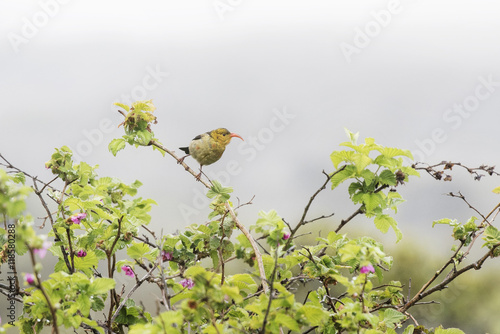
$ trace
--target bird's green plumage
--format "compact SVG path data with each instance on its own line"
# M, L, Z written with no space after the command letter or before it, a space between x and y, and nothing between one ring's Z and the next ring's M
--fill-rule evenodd
M188 147L179 148L188 154L189 154L202 166L212 164L220 159L231 139L234 136L242 138L237 135L233 134L224 128L220 128L197 136L193 139Z

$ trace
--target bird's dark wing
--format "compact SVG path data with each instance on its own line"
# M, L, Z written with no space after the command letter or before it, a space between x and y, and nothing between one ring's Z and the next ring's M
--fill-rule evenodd
M187 154L190 154L189 149L189 147L180 147L179 149L183 151Z

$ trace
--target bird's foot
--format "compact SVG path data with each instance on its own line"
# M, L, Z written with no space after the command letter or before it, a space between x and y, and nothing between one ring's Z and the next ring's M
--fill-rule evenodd
M179 159L178 158L177 164L182 164L184 160L187 156L190 156L188 155L187 155L183 157Z

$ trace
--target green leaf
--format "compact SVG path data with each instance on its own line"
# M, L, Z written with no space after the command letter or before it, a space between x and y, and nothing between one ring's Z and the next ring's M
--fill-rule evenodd
M92 268L98 266L98 261L97 257L93 251L89 250L86 256L84 257L74 257L74 261L75 269L82 270L85 274L90 275L92 274Z
M492 191L497 194L500 194L500 186L495 188L492 190Z
M386 324L391 326L399 323L406 319L406 316L400 312L390 308L387 308L383 313L383 318L386 323Z
M366 209L366 212L371 212L376 208L386 203L380 193L366 193L361 196L361 197Z
M453 220L448 218L444 218L439 220L433 221L432 227L433 227L437 224L444 224L452 226L456 226L460 224L455 220Z
M300 331L300 327L297 321L291 317L287 315L282 313L278 313L275 318L275 322L283 326L284 326L293 331Z
M358 174L360 174L362 170L363 170L374 161L367 155L362 153L356 153L355 155L354 153L352 160L356 167Z
M128 112L130 109L130 107L129 106L122 103L117 102L113 104L124 109Z
M143 111L152 112L157 109L156 108L153 104L152 101L152 99L148 100L138 101L132 103L132 107L133 107L135 111Z
M333 189L346 180L355 176L356 174L356 170L354 166L350 165L348 165L342 170L333 175L330 181L331 181L332 185L332 189Z
M383 233L387 233L389 229L389 227L392 227L395 233L397 238L397 243L401 240L403 235L402 234L401 230L397 227L397 222L390 216L386 214L380 214L375 217L374 222L376 227Z
M435 330L434 334L465 334L464 332L459 329L455 328L443 329L441 326Z
M359 132L355 133L354 133L350 131L346 128L344 128L344 130L349 138L350 142L354 145L357 145L357 140L359 136Z
M90 326L99 332L99 333L104 334L104 329L98 325L96 321L95 320L91 320L87 318L84 317L80 320L84 323Z
M396 177L394 173L389 170L383 170L380 174L379 176L380 182L384 184L384 185L395 186L396 184Z
M486 242L482 247L486 246L490 248L500 243L500 231L495 227L491 225L489 225L484 231L483 238Z
M150 248L148 244L134 242L127 250L127 255L131 257L132 259L137 260L142 259L140 258L146 257L144 256L152 250Z
M327 318L328 318L328 314L326 311L319 307L311 305L306 304L301 307L301 309L304 313L304 315L312 327L313 326L318 326L324 323Z
M124 139L120 138L118 139L113 139L108 146L108 150L114 155L112 156L116 156L117 152L125 148L126 144L126 142Z
M233 189L230 187L223 187L217 180L213 180L212 183L212 187L208 190L207 195L208 198L213 198L219 195L223 201L227 201L230 197L229 193L233 192Z
M136 132L137 138L137 142L141 145L148 145L153 138L153 133L147 130L140 130Z
M414 333L414 329L415 329L413 325L409 325L403 332L402 334L412 334Z
M349 243L340 248L338 252L341 256L341 261L344 262L357 258L359 251L360 253L361 248L360 246L352 243Z
M115 287L116 282L114 279L108 278L97 278L91 283L89 291L89 294L94 295L102 294L106 294L107 292Z

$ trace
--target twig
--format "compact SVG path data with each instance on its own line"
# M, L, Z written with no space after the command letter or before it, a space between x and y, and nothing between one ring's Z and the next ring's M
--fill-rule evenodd
M472 269L479 270L482 266L485 261L494 254L495 249L500 246L500 243L495 245L482 257L477 261L457 271L454 271L449 275L440 283L436 285L429 290L425 291L428 287L451 262L453 262L453 257L432 277L412 299L405 304L400 307L399 310L400 312L404 312L419 301L429 295L435 292L446 288L449 283L462 274Z
M55 241L60 241L62 240L57 231L54 227L54 221L51 213L49 209L47 204L44 199L41 192L38 188L37 182L41 182L37 179L33 177L33 182L35 193L38 197L41 202L42 205L46 211L50 222L52 230L55 236ZM73 268L71 265L66 251L64 245L61 245L60 247L62 255L69 272L71 273L73 272Z
M107 323L112 324L120 311L131 296L137 289L140 285L149 278L151 274L157 267L153 266L149 272L143 277L138 281L136 283L122 301L115 311L110 320L110 321Z
M467 201L464 195L463 195L459 190L458 195L452 192L448 193L447 195L451 197L454 197L462 199L469 207L469 208L473 210L479 215L480 215L487 224L491 225L490 223L484 215Z
M312 203L315 199L318 194L323 190L326 189L326 186L333 176L342 171L346 168L346 164L339 169L329 175L323 169L322 173L326 176L326 180L324 182L320 187L310 198L304 209L302 216L295 228L291 230L291 234L284 248L287 249L292 241L293 240L293 236L297 233L298 229L305 224L307 224L306 219L306 217L308 213ZM312 221L308 221L310 222L314 221L313 219Z
M34 252L32 248L28 245L27 244L30 255L31 261L31 262L34 274L36 281L36 287L39 288L43 295L47 303L47 305L51 314L52 318L52 332L58 334L59 332L57 322L57 318L56 311L50 300L50 299L45 290L39 277L39 272L37 269L34 256Z
M278 246L276 249L275 260L275 264L270 279L271 279L270 284L270 289L268 305L266 311L262 326L260 333L265 334L265 330L267 323L267 321L271 307L271 305L273 298L273 287L276 273L278 265Z

